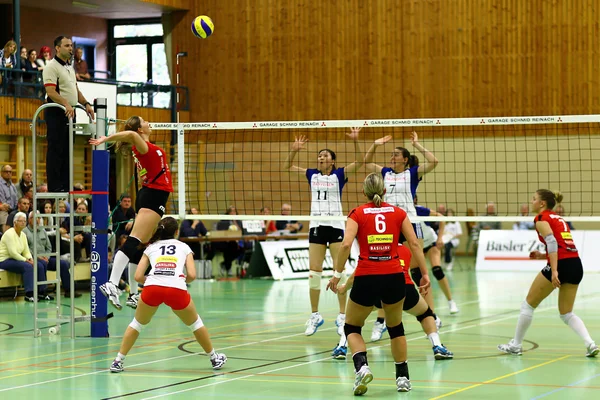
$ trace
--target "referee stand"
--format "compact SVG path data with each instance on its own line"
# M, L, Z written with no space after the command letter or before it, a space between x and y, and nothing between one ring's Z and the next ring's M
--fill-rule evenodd
M69 117L69 179L71 191L67 192L37 192L37 184L33 184L33 234L34 242L32 255L34 262L34 330L34 337L41 336L41 324L50 324L45 326L51 335L59 334L63 324L70 323L70 337L75 339L75 322L84 321L91 321L92 329L92 336L108 337L107 310L107 301L99 292L97 297L94 288L108 279L107 248L108 204L108 153L105 149L93 151L93 164L92 191L73 191L74 159L74 134L95 136L97 131L104 135L106 131L106 99L97 99L94 105L97 121L95 126L90 116L89 123L73 124L73 118ZM91 311L90 315L75 316L74 296L75 292L75 276L74 235L75 229L84 231L90 227L75 225L75 217L92 216L92 225L91 229L92 239L90 259L92 272L91 283ZM50 199L56 206L53 214L43 214L54 218L52 227L56 232L54 252L38 254L36 245L38 236L38 203L40 199ZM61 240L59 219L69 217L70 251L70 298L66 305L61 304L60 244ZM37 137L36 128L38 116L44 109L54 107L66 111L65 107L56 103L48 103L39 107L34 114L32 122L33 174L35 180L38 176ZM56 257L56 278L51 280L38 281L37 272L37 257ZM54 307L40 308L38 301L39 285L56 284L56 303ZM76 205L74 201L79 198L93 198L91 213L79 214L75 213ZM61 199L70 203L70 210L66 213L58 213L58 203ZM104 180L104 185L95 183L94 175ZM63 311L63 306L68 307L69 311L66 315ZM85 109L81 105L73 108ZM102 229L96 230L96 225ZM96 286L98 280L102 281ZM104 280L100 277L104 274Z

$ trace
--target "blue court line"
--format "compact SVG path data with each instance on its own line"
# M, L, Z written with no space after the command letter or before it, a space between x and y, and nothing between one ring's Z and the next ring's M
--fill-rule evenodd
M588 381L597 377L600 376L600 372L599 374L597 374L579 381L569 384L564 387L559 388L543 394L532 398L529 400L536 400L550 395L574 386L584 382Z

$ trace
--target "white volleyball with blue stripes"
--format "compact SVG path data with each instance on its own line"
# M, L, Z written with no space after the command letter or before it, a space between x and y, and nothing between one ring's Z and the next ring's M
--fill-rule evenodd
M214 31L214 25L211 19L207 16L198 16L193 20L191 28L193 33L196 37L204 39L210 36Z

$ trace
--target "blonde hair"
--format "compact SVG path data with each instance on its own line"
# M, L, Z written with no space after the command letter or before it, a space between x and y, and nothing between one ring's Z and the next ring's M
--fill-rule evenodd
M133 131L137 132L141 127L141 118L138 116L132 116L126 121L125 126L123 130L128 131ZM124 154L129 153L130 149L130 146L128 146L128 143L122 142L115 142L115 152L120 152Z
M546 201L547 209L552 210L556 205L561 203L563 199L563 196L560 191L553 191L546 189L540 189L536 191L541 201Z
M375 173L370 173L365 179L363 183L363 190L366 197L371 201L378 207L380 206L383 200L383 196L385 191L385 187L383 179L381 174Z
M6 55L11 55L16 54L17 49L16 48L16 42L12 40L9 40L5 45L3 49L5 54L3 55L6 57L8 56ZM7 54L9 46L10 46L13 45L15 46L15 50L13 53L9 53Z

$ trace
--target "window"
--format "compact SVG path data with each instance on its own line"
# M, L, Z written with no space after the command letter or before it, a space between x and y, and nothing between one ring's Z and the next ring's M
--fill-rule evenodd
M149 19L138 21L109 21L109 40L115 50L111 63L111 69L115 72L114 76L119 81L130 82L130 85L121 85L117 99L117 104L124 105L164 108L169 108L171 103L171 93L150 85L171 85L163 37L163 29L159 19ZM136 83L143 83L148 85L141 87Z

